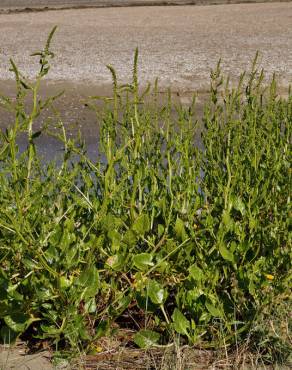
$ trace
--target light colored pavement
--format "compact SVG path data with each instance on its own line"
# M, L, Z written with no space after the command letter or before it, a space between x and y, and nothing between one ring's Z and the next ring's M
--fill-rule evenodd
M9 57L13 58L20 68L27 76L32 77L37 68L37 61L28 56L43 46L48 32L56 24L59 28L51 47L56 53L49 79L71 81L101 86L110 82L110 76L105 66L108 62L115 67L121 80L126 82L131 74L133 51L137 45L140 51L139 73L143 84L159 76L162 85L183 89L205 89L208 85L210 69L215 66L218 59L222 58L223 70L234 78L238 77L241 72L249 66L257 50L261 53L261 63L269 76L275 72L278 76L281 85L287 87L292 80L292 3L246 4L209 6L154 7L120 8L65 10L36 13L27 13L0 15L0 79L5 80L12 78L9 68Z

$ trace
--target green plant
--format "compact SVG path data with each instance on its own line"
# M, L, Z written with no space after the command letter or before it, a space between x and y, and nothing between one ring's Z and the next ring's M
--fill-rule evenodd
M42 102L39 96L39 84L49 70L50 49L54 28L43 51L34 55L40 56L40 70L34 83L27 82L11 60L17 88L16 103L2 95L0 105L15 113L15 123L0 135L0 316L2 341L9 342L22 335L52 340L56 347L88 350L100 337L114 333L113 321L121 327L129 325L138 329L133 341L143 347L165 344L177 334L181 336L181 341L213 348L238 346L248 340L251 348L261 349L269 361L286 361L291 345L289 335L268 334L264 324L289 313L291 276L290 187L291 182L290 153L292 110L292 94L284 100L277 95L275 78L266 88L263 73L256 70L256 60L250 73L242 75L235 89L221 76L220 63L211 75L210 99L205 105L202 136L203 149L193 144L201 124L195 113L196 100L188 108L174 104L170 91L164 105L157 104L157 84L142 91L138 81L138 49L135 53L132 82L120 86L113 66L108 66L113 78L113 97L91 97L87 105L96 111L99 122L99 154L95 161L88 158L84 145L76 140L68 140L61 119L56 116L57 137L64 145L64 155L60 165L40 162L34 140L44 132L34 130L34 121L46 106L54 109L54 97ZM17 139L22 132L27 133L28 147L22 154L18 152ZM31 113L26 113L23 98L30 93L34 104ZM52 134L51 125L44 125L43 130ZM103 106L94 103L102 99Z

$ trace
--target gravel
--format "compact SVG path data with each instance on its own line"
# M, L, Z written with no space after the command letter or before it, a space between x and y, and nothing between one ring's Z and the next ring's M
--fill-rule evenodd
M223 70L236 80L242 71L249 67L257 50L261 53L260 62L269 76L276 72L282 87L286 88L292 81L292 3L279 3L223 5L214 6L146 7L63 10L33 13L5 14L0 15L0 79L8 80L14 77L9 70L9 57L13 58L25 75L32 78L38 67L37 61L28 55L43 47L47 35L54 25L58 25L58 30L53 42L52 48L56 54L49 77L53 81L69 81L100 86L110 83L110 76L105 65L111 63L116 69L120 80L126 82L131 74L133 53L136 46L139 46L140 55L139 70L142 84L159 76L161 86L171 86L182 90L207 89L210 71L221 57Z

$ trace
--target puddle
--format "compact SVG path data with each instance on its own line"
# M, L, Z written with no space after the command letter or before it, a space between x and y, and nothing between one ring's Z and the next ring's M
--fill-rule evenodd
M41 98L44 99L49 96L56 95L61 91L65 91L63 95L53 104L65 127L68 138L77 138L79 130L85 143L88 155L93 161L98 154L99 130L99 122L95 112L86 106L86 102L89 96L97 95L102 96L111 96L111 86L92 86L67 83L49 82L44 84L40 92ZM62 143L57 139L46 134L42 134L34 140L38 151L44 161L48 161L56 159L62 156L64 147ZM51 109L46 109L42 113L36 120L34 127L35 132L42 129L44 122L50 122L50 127L54 127L59 119ZM0 112L1 118L0 125L0 129L4 130L12 125L14 121L14 115L0 107ZM192 99L192 93L188 92L183 93L173 92L173 100L175 104L179 103L185 106L190 106ZM2 81L0 84L0 91L15 101L15 85L13 81ZM19 137L18 143L20 152L24 151L27 145L26 133L22 133ZM197 105L198 114L202 115L203 100L205 99L200 98ZM166 91L161 91L159 95L159 105L166 99ZM31 106L31 101L28 96L27 103L27 107ZM197 141L197 145L201 144ZM53 132L57 130L52 129Z

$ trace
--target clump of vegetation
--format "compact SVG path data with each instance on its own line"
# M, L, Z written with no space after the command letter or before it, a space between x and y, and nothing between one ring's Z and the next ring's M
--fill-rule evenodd
M68 138L60 117L56 117L57 136L65 148L61 163L41 163L34 141L43 131L35 131L34 122L45 107L54 107L55 96L42 102L39 93L40 82L50 69L51 44L54 28L44 50L36 54L40 59L40 70L34 82L26 80L11 60L17 88L16 100L1 96L1 106L15 113L15 121L0 137L0 335L3 342L11 342L20 336L49 340L57 348L91 350L99 339L125 327L136 330L131 343L143 348L166 344L173 340L206 348L238 348L242 345L259 352L267 362L286 362L291 349L289 313L291 277L290 187L291 183L290 150L292 111L292 93L285 99L278 97L275 79L265 88L263 72L258 72L255 62L250 73L241 75L237 88L232 88L228 80L222 77L219 64L211 76L210 98L205 107L202 120L204 129L196 115L196 99L189 107L174 105L170 95L164 104L158 103L157 83L141 92L137 76L138 54L136 50L131 84L120 85L113 67L108 66L113 78L113 94L111 98L91 97L87 105L96 111L98 119L99 154L95 161L90 159L82 142ZM27 149L19 154L17 140L25 131L28 141ZM32 110L28 113L24 101L27 96L32 96ZM202 136L203 148L193 145L199 132ZM95 101L103 101L102 109Z

